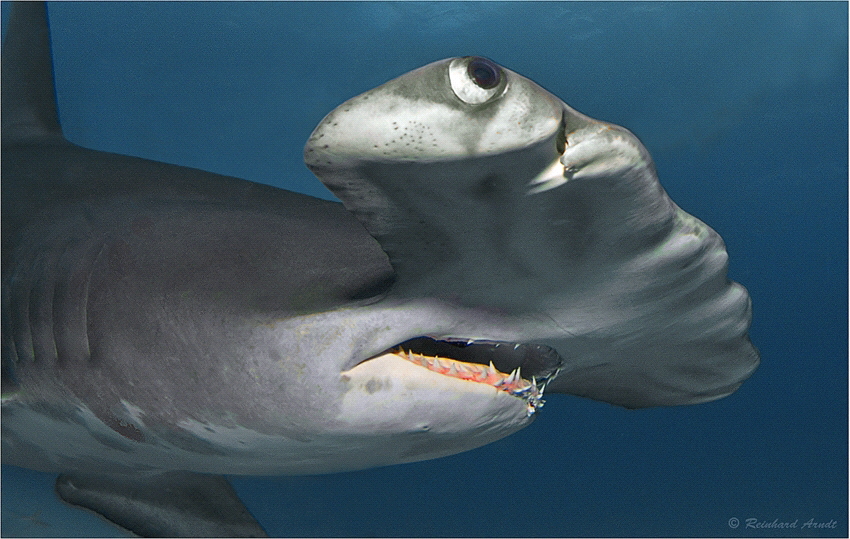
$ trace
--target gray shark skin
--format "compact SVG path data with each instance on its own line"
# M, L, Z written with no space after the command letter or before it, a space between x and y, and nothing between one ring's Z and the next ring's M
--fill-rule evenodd
M332 473L441 457L477 447L509 435L533 421L544 391L575 394L632 408L705 402L731 394L756 368L759 356L749 341L750 301L743 287L726 279L726 249L716 232L675 206L659 185L649 153L628 130L583 116L532 82L481 57L452 58L424 66L342 104L321 122L304 148L306 165L343 201L342 205L231 177L78 147L64 139L56 113L45 6L39 2L15 4L2 58L2 245L3 463L60 473L56 490L64 500L93 510L126 529L145 536L259 536L265 534L220 474L270 475Z

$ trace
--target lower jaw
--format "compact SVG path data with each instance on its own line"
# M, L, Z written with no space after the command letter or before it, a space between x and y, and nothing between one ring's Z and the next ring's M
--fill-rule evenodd
M488 385L526 402L528 416L533 415L543 404L542 395L547 384L558 375L562 362L560 356L551 348L541 345L455 339L441 340L423 336L403 342L375 357L391 355L438 374L472 383Z
M341 431L358 438L368 432L367 437L384 436L388 439L398 435L403 440L410 436L423 441L454 440L451 445L488 433L487 437L500 438L531 423L533 412L539 404L539 392L532 403L532 386L527 387L525 395L517 396L490 384L442 374L412 361L393 351L376 356L340 374L344 389L338 420Z

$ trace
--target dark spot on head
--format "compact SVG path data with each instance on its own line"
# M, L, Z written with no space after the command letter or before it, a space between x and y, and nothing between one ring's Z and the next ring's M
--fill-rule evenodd
M498 176L494 174L487 175L471 188L471 193L474 198L481 200L496 200L502 196L503 187Z
M133 424L119 419L113 416L108 416L104 419L104 423L113 430L124 437L137 442L144 442L144 434Z
M384 382L381 381L374 378L372 378L365 384L364 388L369 394L373 394L384 389Z

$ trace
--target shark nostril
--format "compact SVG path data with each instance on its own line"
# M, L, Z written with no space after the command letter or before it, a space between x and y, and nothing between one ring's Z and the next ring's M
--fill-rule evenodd
M556 150L558 154L562 154L565 152L567 144L566 133L566 124L564 118L562 114L562 118L560 126L556 134L555 140L556 146Z

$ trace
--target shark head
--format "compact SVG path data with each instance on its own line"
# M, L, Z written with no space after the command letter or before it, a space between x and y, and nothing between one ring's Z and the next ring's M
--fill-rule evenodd
M758 355L747 336L751 313L747 290L728 279L726 248L716 232L675 205L661 187L649 152L629 130L582 115L533 82L483 57L446 58L418 69L343 103L318 125L305 147L305 163L379 241L397 275L388 299L429 304L440 313L422 320L453 320L422 329L422 335L439 339L471 338L548 347L562 359L560 374L548 388L632 407L705 402L731 393L757 367Z

